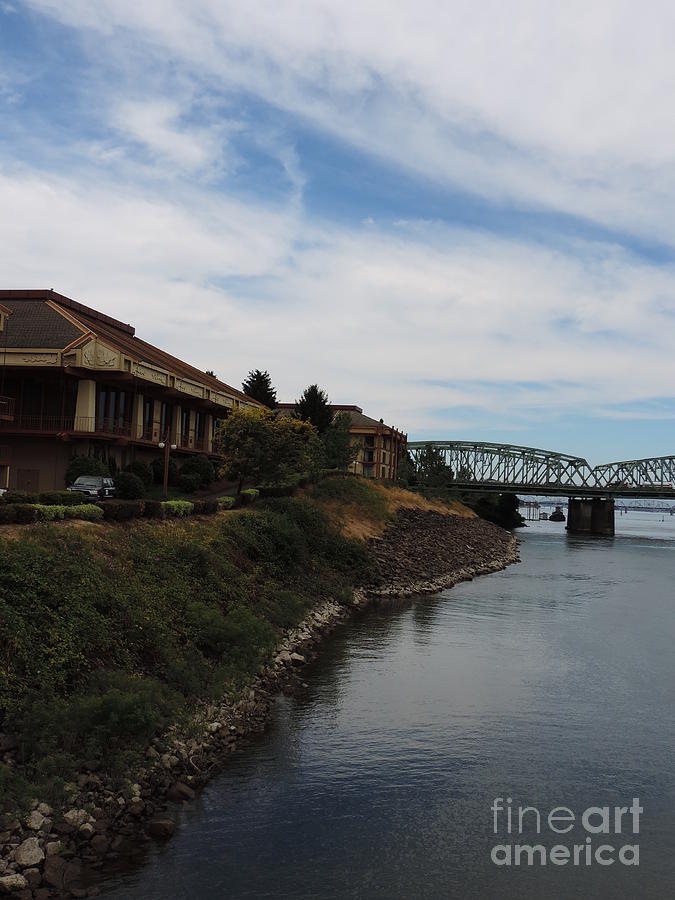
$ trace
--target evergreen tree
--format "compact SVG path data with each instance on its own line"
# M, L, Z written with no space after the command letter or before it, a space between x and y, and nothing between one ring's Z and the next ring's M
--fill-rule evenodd
M326 464L328 468L335 468L343 471L347 471L352 462L356 459L359 451L358 445L352 442L350 433L351 423L351 414L343 411L336 414L323 437L326 454Z
M321 435L325 434L333 419L333 415L326 392L319 388L316 383L306 388L301 397L296 403L295 411L297 416L304 421L310 422Z
M276 408L277 402L276 390L272 386L271 378L268 372L257 369L250 371L247 378L242 385L243 392L248 396L258 401L270 409Z

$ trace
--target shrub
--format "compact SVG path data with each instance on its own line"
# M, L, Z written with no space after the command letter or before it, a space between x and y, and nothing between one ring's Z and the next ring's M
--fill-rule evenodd
M104 515L103 509L98 505L91 503L83 503L85 504L73 505L64 507L64 517L67 519L80 519L88 521L97 521L102 519Z
M0 504L0 524L8 524L16 521L16 513L15 506L11 504Z
M218 510L222 510L231 509L235 506L236 502L235 497L231 496L224 496L217 499Z
M182 472L178 478L178 485L181 490L186 493L194 493L200 488L201 484L200 477L198 473L188 474L183 474Z
M37 519L41 521L52 521L64 519L65 515L63 511L67 508L64 506L35 504L32 508Z
M134 474L141 479L146 489L147 489L153 484L153 470L149 465L139 460L136 460L127 465L124 471Z
M208 498L206 499L196 499L192 501L194 508L193 514L212 514L218 511L218 500L214 498Z
M152 499L147 499L144 504L144 516L148 518L164 518L165 512L161 501Z
M140 477L131 472L121 472L116 476L115 483L117 490L117 495L120 499L131 500L136 500L141 498L145 492L145 486Z
M165 459L163 455L154 459L150 465L153 475L154 482L158 484L163 484L164 476L164 467ZM168 485L175 485L178 477L178 468L174 460L170 458L168 468Z
M100 507L103 511L103 516L106 521L124 521L144 515L144 502L140 500L108 500L100 504Z
M162 502L162 506L167 516L174 517L183 517L191 515L194 509L194 505L192 502L184 500L171 500Z
M213 464L204 456L195 456L186 460L181 469L181 476L196 475L199 477L199 484L205 487L212 483L215 478L215 472Z
M88 496L82 492L60 491L41 492L38 498L38 502L43 505L49 505L72 506L83 504Z
M74 456L70 461L66 470L65 479L67 485L72 484L80 475L110 476L110 471L109 466L102 461L94 457Z
M296 490L300 486L301 476L297 475L288 478L276 483L264 483L258 486L259 496L266 497L274 497L291 496Z
M38 495L21 491L12 491L10 490L5 493L2 498L3 502L17 504L33 504L38 502Z
M259 494L258 489L252 488L241 491L239 496L242 505L248 505L254 502L258 498Z
M18 504L14 505L16 521L18 523L25 524L34 522L37 518L36 506L29 504Z

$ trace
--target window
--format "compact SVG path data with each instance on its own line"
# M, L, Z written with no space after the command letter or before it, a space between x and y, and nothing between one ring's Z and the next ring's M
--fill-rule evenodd
M98 388L97 416L96 429L102 431L116 433L125 433L130 429L132 398L130 392L103 385Z
M144 399L143 412L143 433L142 435L145 440L152 440L153 434L153 411L154 404L151 399Z
M161 402L160 419L160 439L163 440L167 439L169 430L170 430L172 423L172 409L167 402Z
M190 410L182 409L181 414L181 446L188 446L189 436Z

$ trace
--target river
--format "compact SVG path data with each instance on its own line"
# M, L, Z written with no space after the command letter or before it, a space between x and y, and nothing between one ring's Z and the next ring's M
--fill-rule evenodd
M550 900L566 898L661 898L672 896L675 868L675 518L646 512L618 516L615 539L567 537L563 525L542 521L520 531L522 563L437 595L373 610L340 628L324 645L320 659L305 675L307 686L296 697L278 697L269 730L232 761L180 815L180 828L169 845L149 845L140 866L106 884L106 900L193 900L229 898L444 898ZM532 865L495 865L492 855L502 862L514 844L568 847L568 863L542 865L539 850ZM578 820L589 807L608 807L613 828L615 807L630 807L636 797L643 812L623 814L621 834L592 834ZM577 816L571 833L553 833L545 820L552 808L563 806ZM523 816L523 835L506 834L506 808L535 807ZM624 865L617 857L622 846L639 846L639 865ZM605 815L597 811L586 820L589 827L604 827ZM604 864L584 855L605 843ZM572 858L574 844L584 848L576 866ZM538 812L543 833L535 833Z

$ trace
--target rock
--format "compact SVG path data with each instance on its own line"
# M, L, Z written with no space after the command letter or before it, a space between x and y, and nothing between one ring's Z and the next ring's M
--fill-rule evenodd
M46 856L48 857L56 855L61 852L62 844L60 840L47 843L45 847Z
M64 816L65 821L70 825L78 828L83 824L89 821L90 817L88 812L83 809L72 809L65 813Z
M17 848L15 852L15 862L22 868L38 866L45 858L43 850L40 848L37 837L30 837L23 841Z
M37 808L37 811L45 817L52 817L53 813L52 808L48 804L44 803L40 803Z
M36 888L41 884L42 878L39 868L30 868L25 870L24 870L23 874L28 883L30 888Z
M304 656L296 652L290 654L291 663L299 665L300 664L304 664L306 660Z
M146 751L146 757L149 759L155 760L160 758L160 755L157 750L153 747L149 746Z
M50 896L50 892L48 888L38 888L34 893L34 900L49 900Z
M59 890L71 890L80 886L81 872L81 866L77 861L69 862L59 856L53 856L46 859L43 871L43 881L48 885Z
M215 721L210 723L207 727L209 732L213 734L221 730L223 726L219 721Z
M39 831L42 826L45 819L45 816L36 809L35 809L23 820L27 828L33 831Z
M108 850L109 844L109 840L103 834L97 834L92 839L90 843L92 850L98 854L104 854Z
M128 805L128 810L131 815L137 817L141 816L143 814L145 807L145 802L139 797L135 797L131 799Z
M0 889L6 893L13 893L28 888L28 883L24 876L19 874L13 874L1 877L0 878Z
M152 837L159 840L167 840L172 837L175 830L175 823L169 819L153 819L148 823L147 828L148 833Z
M292 663L291 653L285 650L279 653L275 658L275 662L280 663L284 665L288 665Z
M93 835L95 831L94 826L89 822L85 822L79 827L78 832L82 836L86 839L90 839Z
M166 796L168 800L179 803L185 801L190 801L195 799L195 791L184 783L180 782L175 782L169 789Z

